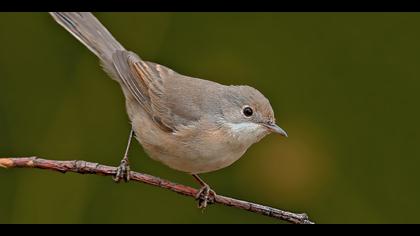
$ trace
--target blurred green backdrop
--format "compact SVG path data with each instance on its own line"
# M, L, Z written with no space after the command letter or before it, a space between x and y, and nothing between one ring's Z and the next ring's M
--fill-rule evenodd
M127 49L137 52L142 58L165 65L183 74L227 84L247 84L257 88L270 99L279 123L290 135L287 139L272 134L251 147L243 158L228 168L202 176L218 193L298 212L307 212L316 223L419 223L420 175L419 141L420 61L420 13L97 13L97 17ZM124 152L129 128L122 93L118 85L101 70L97 58L45 13L0 13L0 156L16 156L37 155L51 159L79 159L117 166ZM235 209L212 205L203 214L192 199L164 190L142 184L114 184L111 178L26 169L0 169L0 223L278 223L274 219ZM193 186L197 185L190 176L170 169L148 158L136 141L130 153L132 169Z

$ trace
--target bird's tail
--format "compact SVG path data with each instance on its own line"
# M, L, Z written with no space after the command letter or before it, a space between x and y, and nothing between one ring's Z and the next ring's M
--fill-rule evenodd
M116 51L121 50L125 50L124 48L111 34L97 19L92 13L86 12L49 12L57 23L58 23L68 31L82 43L100 59L105 69L109 69L112 65L112 56Z

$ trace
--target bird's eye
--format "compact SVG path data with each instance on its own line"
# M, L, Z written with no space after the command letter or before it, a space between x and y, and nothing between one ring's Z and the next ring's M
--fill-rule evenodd
M253 115L253 111L251 107L247 106L243 108L243 114L247 117L249 117Z

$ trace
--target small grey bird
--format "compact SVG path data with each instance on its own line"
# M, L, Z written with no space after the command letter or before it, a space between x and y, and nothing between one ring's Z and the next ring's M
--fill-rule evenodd
M201 188L196 197L199 201L199 207L206 207L207 203L216 194L197 174L218 170L228 166L239 159L251 145L257 142L272 131L287 137L286 132L276 125L273 110L267 98L254 88L247 86L226 86L210 81L182 75L164 66L151 62L142 60L138 55L125 49L91 13L81 12L55 12L50 13L55 20L82 43L99 58L104 70L116 81L120 84L126 99L126 108L132 126L126 151L114 180L118 182L122 179L128 181L130 177L127 153L129 149L133 133L144 149L152 159L159 161L173 169L189 173L201 184Z

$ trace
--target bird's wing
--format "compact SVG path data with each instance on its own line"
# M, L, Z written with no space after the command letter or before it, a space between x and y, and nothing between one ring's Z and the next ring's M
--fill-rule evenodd
M200 112L193 106L191 107L188 102L179 104L175 100L184 98L188 99L185 94L185 91L177 89L177 82L182 83L182 76L170 69L155 63L143 61L134 52L124 51L116 51L113 56L113 60L114 66L123 83L135 99L150 116L159 128L167 132L175 132L180 125L187 126L193 122L200 119ZM179 106L189 106L188 108L182 108Z

